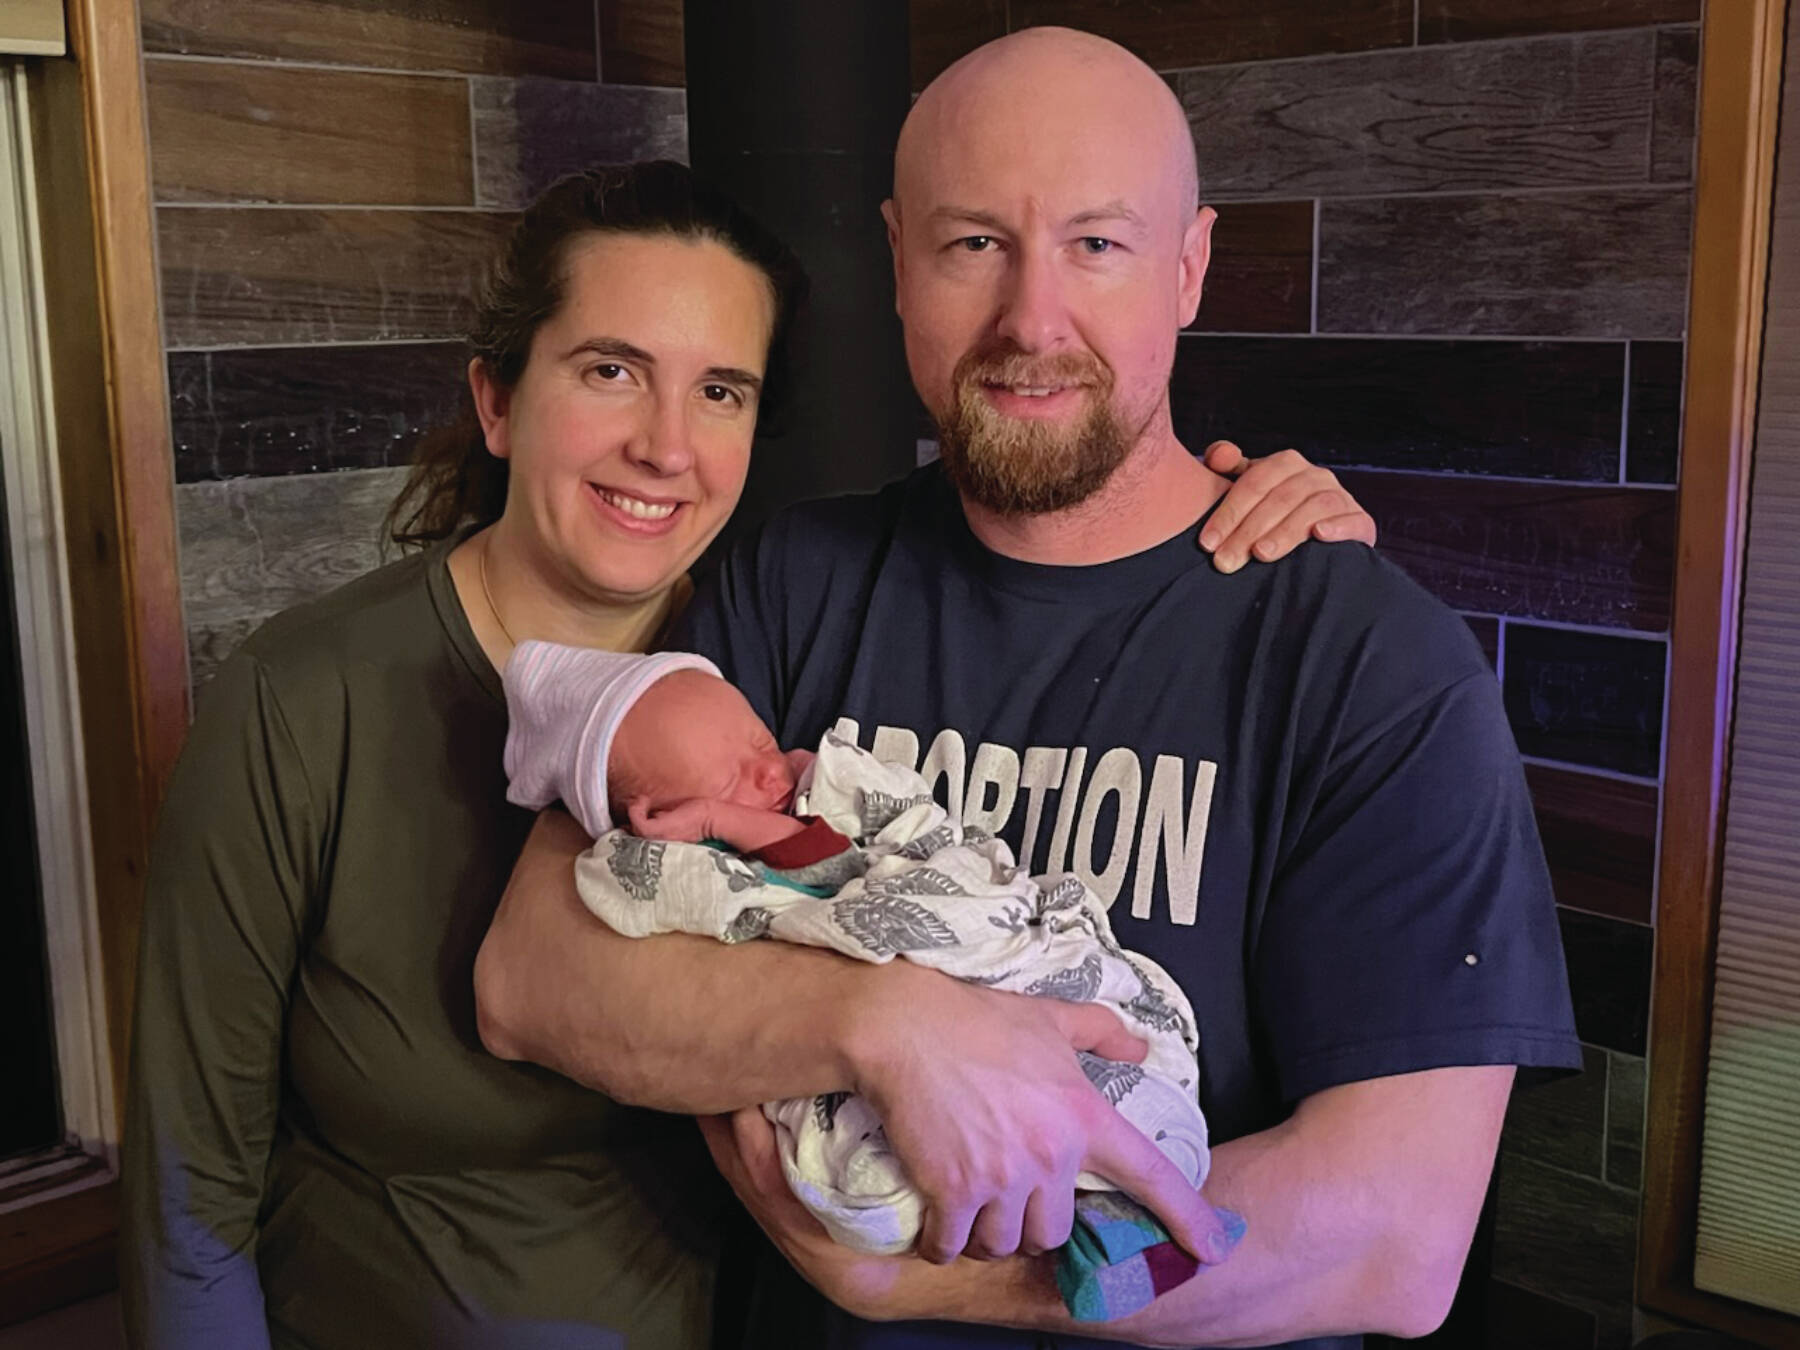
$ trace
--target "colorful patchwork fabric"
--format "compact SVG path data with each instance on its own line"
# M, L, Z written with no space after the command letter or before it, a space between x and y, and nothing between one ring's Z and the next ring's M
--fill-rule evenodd
M1200 1267L1196 1260L1174 1242L1161 1222L1149 1211L1121 1192L1077 1192L1074 1224L1070 1240L1059 1251L1055 1278L1066 1307L1076 1320L1087 1322L1112 1321L1129 1315L1196 1275ZM1247 1227L1242 1217L1221 1209L1228 1236L1235 1246Z

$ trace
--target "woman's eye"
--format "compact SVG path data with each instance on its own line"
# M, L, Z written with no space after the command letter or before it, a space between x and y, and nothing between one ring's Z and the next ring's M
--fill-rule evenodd
M710 402L719 403L729 403L741 404L743 400L742 395L732 387L720 384L710 384L702 386L702 396Z
M1082 237L1081 244L1085 252L1091 255L1101 255L1112 251L1116 242L1103 237L1094 236Z

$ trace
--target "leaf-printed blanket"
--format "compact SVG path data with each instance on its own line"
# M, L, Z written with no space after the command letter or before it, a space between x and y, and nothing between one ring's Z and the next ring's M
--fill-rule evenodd
M767 880L757 867L708 846L641 839L618 829L602 835L576 865L577 890L592 913L627 937L684 931L731 943L765 937L830 949L870 963L903 958L965 980L1017 993L1105 1004L1150 1045L1142 1067L1082 1056L1090 1081L1199 1186L1208 1166L1206 1127L1195 1097L1197 1032L1191 1006L1175 981L1155 963L1118 946L1101 899L1075 875L1027 876L1004 842L956 822L933 801L925 779L828 732L795 801L797 813L818 816L856 842L867 868L829 896L814 896ZM765 1105L777 1128L788 1184L838 1241L864 1251L904 1252L916 1237L922 1207L866 1101L835 1094ZM1104 1180L1083 1174L1084 1188L1106 1189Z

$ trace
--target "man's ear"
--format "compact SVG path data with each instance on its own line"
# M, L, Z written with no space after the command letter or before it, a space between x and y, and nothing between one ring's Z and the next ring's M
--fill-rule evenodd
M509 418L511 390L495 379L483 360L478 357L469 361L468 378L475 408L489 452L497 458L506 459L510 454Z
M1178 279L1180 314L1180 327L1185 328L1195 320L1202 296L1204 279L1210 262L1210 238L1217 214L1211 207L1201 206L1184 232L1179 260Z
M895 287L895 313L900 313L900 298L902 287L903 262L898 205L892 197L882 202L881 211L886 227L886 235L891 254Z

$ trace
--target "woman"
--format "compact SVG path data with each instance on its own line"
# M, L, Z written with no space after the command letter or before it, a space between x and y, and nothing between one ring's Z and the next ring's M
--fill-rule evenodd
M478 1036L470 982L475 953L532 819L503 801L504 703L497 671L519 637L638 651L652 645L686 594L686 573L738 501L759 406L780 392L780 349L803 282L790 255L762 229L675 164L653 164L565 179L525 213L481 301L469 376L481 434L424 457L395 511L396 538L427 548L266 624L213 678L170 787L148 885L124 1171L124 1308L134 1344L160 1346L698 1346L707 1342L722 1188L689 1121L625 1107L544 1070L489 1057ZM1336 508L1309 499L1281 529L1301 528ZM1262 471L1251 498L1297 467L1290 460ZM1290 472L1276 501L1312 480Z

